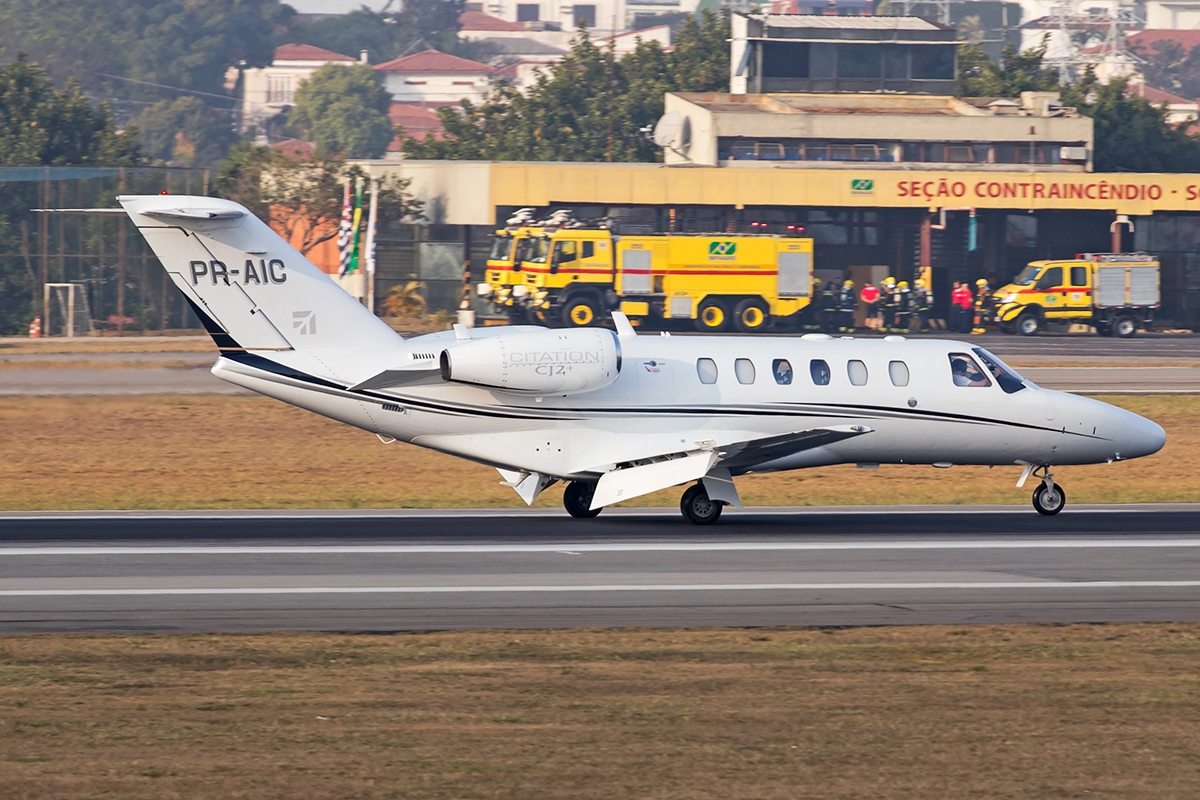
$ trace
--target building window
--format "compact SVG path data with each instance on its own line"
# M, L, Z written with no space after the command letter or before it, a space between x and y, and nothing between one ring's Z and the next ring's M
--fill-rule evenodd
M284 104L293 102L294 94L292 87L292 75L270 75L268 78L267 103L280 103Z
M889 364L889 376L894 386L903 387L908 385L910 377L909 370L904 361L891 361Z
M815 359L810 362L810 373L812 380L815 385L829 385L831 376L831 372L826 360Z
M772 370L776 383L782 385L791 385L793 377L793 371L789 361L785 359L775 359L772 364Z
M857 386L862 386L866 385L868 378L868 372L865 363L859 360L850 360L847 364L847 373L851 384Z
M581 22L589 28L594 28L596 24L596 5L574 5L573 10L572 19L573 25L577 25Z
M517 4L517 22L532 22L539 21L539 4Z
M747 385L754 383L756 375L754 365L749 359L741 358L735 360L735 375L739 383Z
M718 374L717 366L714 360L707 358L701 358L697 360L697 371L701 384L714 384L717 382Z

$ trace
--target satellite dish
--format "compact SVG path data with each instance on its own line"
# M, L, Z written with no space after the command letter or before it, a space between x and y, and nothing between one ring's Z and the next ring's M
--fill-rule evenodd
M677 112L673 111L663 115L655 126L652 138L655 144L660 147L668 147L681 130L683 122L681 115Z

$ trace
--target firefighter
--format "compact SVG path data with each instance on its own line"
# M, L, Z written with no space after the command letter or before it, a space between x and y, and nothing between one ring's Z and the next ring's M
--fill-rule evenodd
M907 281L900 281L897 287L896 294L896 325L901 331L906 333L910 330L913 305L913 301L912 294Z
M986 324L991 293L989 285L985 278L981 278L976 281L976 296L974 302L974 325L971 331L974 334L981 334L986 332Z
M882 283L882 295L881 299L882 321L880 327L880 331L889 331L895 326L896 300L896 282L894 278L889 276Z
M857 309L858 301L854 288L854 280L846 279L843 284L839 299L839 332L848 333L854 333L854 316Z
M929 314L931 306L930 300L931 296L924 278L918 278L915 283L913 294L913 308L916 315L917 331L926 331L929 327Z
M865 322L867 328L874 329L878 327L878 319L877 314L880 297L880 289L869 282L864 285L859 297L866 307Z
M831 334L836 328L838 309L838 291L834 281L830 280L826 282L821 294L821 329L824 333Z
M964 282L954 281L951 299L951 327L954 332L961 333L969 332L971 325L972 294L969 285Z

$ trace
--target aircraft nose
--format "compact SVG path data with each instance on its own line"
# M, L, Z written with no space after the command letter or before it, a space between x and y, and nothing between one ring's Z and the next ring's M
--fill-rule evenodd
M1120 459L1135 458L1150 455L1159 451L1165 444L1165 431L1161 426L1150 420L1128 411L1111 406L1108 413L1110 428L1113 432L1112 439L1117 455Z

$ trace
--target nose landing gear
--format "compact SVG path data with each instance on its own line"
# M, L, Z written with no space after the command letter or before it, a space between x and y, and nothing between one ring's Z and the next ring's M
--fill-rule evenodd
M721 515L724 503L717 501L711 500L703 484L695 484L687 489L682 496L680 506L682 514L692 523L700 525L706 525L715 523Z
M1041 477L1042 482L1035 490L1032 497L1032 505L1038 513L1048 516L1057 515L1066 505L1066 493L1062 486L1055 483L1052 476L1048 465L1043 465L1039 467L1026 466L1021 478L1018 482L1018 487L1022 486L1029 476Z

